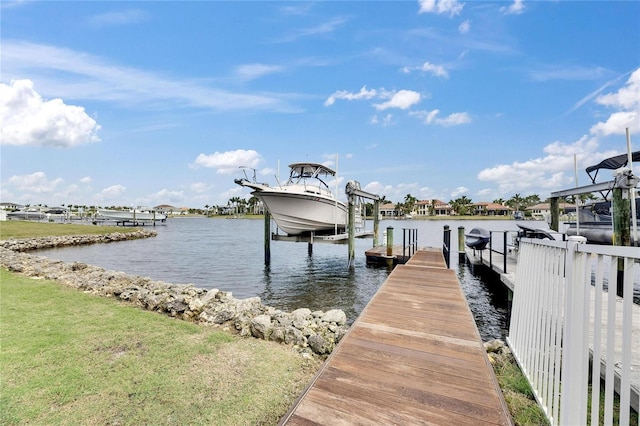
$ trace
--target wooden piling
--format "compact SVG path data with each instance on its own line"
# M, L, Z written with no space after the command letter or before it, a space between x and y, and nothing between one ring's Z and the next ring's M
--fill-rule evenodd
M613 224L613 245L618 246L631 246L631 218L630 214L631 208L629 193L629 189L616 187L612 190ZM620 258L617 265L618 273L616 292L618 296L624 297L624 260Z
M378 233L379 235L379 221L380 223L379 214L379 199L374 200L374 210L373 214L374 219L373 230L374 234L373 239L373 245L374 247L378 246L379 240Z
M552 197L550 199L551 221L550 228L558 233L559 229L559 197Z
M463 226L459 226L458 229L458 255L459 263L465 263L466 259L465 238L465 229Z
M271 239L270 222L271 220L269 211L265 209L264 218L264 261L266 266L270 265L271 256L270 243Z
M355 254L355 217L356 199L355 195L349 195L348 206L348 264L350 268L354 266Z
M392 268L393 266L393 227L389 226L387 227L386 240L386 245L387 251L386 249L387 263L388 267Z

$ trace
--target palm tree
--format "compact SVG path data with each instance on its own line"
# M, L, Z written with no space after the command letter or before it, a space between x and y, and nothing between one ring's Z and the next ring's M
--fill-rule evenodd
M462 196L454 200L450 201L450 204L456 214L461 215L468 215L470 211L470 205L472 204L472 200L465 196Z
M507 205L513 208L517 211L521 211L522 203L523 205L524 200L520 195L519 193L516 193L512 198L507 201Z
M403 209L402 209L405 214L410 214L413 212L417 198L412 196L411 194L407 194L404 200Z

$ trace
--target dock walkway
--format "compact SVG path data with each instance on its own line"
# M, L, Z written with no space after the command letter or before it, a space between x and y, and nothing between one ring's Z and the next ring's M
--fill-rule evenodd
M474 320L454 271L446 269L441 249L418 250L408 263L395 268L325 363L312 382L280 423L289 425L320 424L328 425L353 424L510 425L512 421L493 371L487 357Z

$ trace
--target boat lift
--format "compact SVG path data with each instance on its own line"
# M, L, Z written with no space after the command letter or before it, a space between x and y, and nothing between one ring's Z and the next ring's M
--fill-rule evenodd
M378 243L379 225L379 206L380 196L362 190L358 181L349 181L346 186L345 191L348 198L348 208L347 233L317 234L313 232L303 235L283 235L275 233L271 235L271 219L269 211L265 209L265 265L270 265L270 240L298 242L307 242L309 256L313 251L313 244L315 241L333 243L341 243L348 242L348 256L349 268L354 267L355 251L355 238L366 238L373 237L373 244L375 247ZM373 231L368 231L364 229L363 219L361 214L361 210L363 205L363 199L369 199L374 201L373 224ZM359 222L363 226L356 227Z

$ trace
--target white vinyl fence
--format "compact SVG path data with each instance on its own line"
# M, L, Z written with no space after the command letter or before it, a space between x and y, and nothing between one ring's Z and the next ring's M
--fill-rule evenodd
M573 236L569 242L529 239L522 239L519 248L514 295L508 342L521 368L531 384L537 399L552 425L599 425L598 412L604 411L603 425L613 424L614 406L614 393L620 395L619 425L630 425L630 407L638 411L640 379L640 306L633 304L633 288L640 289L640 248L591 245L577 242ZM618 277L623 277L624 298L616 296ZM602 390L606 396L602 405L598 396ZM605 381L603 390L599 379Z

